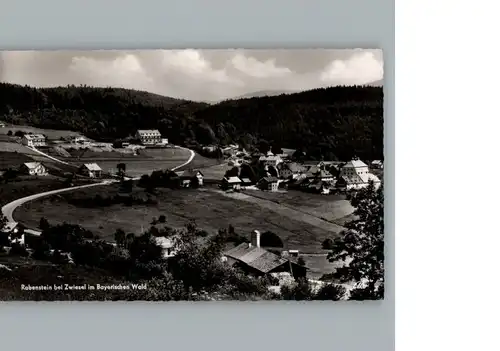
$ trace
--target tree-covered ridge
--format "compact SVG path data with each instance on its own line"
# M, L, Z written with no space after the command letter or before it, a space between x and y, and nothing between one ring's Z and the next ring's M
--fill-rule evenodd
M145 92L123 89L67 86L56 88L38 88L0 83L0 119L17 124L27 124L43 128L68 129L81 132L92 138L106 140L128 137L139 128L156 128L173 143L190 146L201 144L238 142L247 147L257 146L260 142L277 143L282 147L301 149L314 158L339 159L346 160L354 155L366 159L383 159L383 91L381 87L336 87L316 89L295 94L224 101L215 105L175 99Z

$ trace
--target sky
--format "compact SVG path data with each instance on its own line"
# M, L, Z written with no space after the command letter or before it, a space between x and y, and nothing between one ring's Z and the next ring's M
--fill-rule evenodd
M143 90L162 95L197 101L216 101L262 91L301 91L321 87L340 85L369 84L383 79L383 56L381 50L351 49L347 50L329 49L279 50L204 50L187 49L183 50L146 50L118 51L110 50L88 51L8 51L0 52L0 81L39 87L48 87L72 84L104 87L109 86Z

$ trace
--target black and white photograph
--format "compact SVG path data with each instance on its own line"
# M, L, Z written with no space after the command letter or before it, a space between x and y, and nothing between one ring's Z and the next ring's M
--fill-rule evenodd
M0 51L0 301L301 301L384 300L384 63L381 49L216 49L186 49L178 50Z

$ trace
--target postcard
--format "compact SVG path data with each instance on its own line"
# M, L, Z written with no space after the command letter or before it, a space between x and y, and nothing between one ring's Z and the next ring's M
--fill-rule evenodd
M0 301L148 301L379 300L384 298L384 167L383 54L377 49L182 50L0 51L2 70L0 77Z

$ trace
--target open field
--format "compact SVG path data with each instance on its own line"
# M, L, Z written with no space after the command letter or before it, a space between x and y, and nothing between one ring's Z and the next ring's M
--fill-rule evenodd
M38 155L37 153L31 150L25 146L21 144L19 144L15 142L4 141L0 141L0 151L7 152L16 152L24 154L33 155Z
M196 153L195 156L191 162L187 165L178 169L180 171L190 168L195 169L200 169L205 175L205 170L209 167L215 166L221 164L221 161L220 161L216 159L208 158L200 155Z
M4 128L0 128L0 134L6 135L10 129L14 133L17 131L22 131L26 133L38 133L46 135L48 139L55 140L61 137L74 136L81 136L81 134L77 132L65 130L44 129L28 126L24 126L8 124Z
M135 177L145 174L150 174L152 170L169 169L179 165L187 161L191 155L188 150L177 148L163 148L161 149L156 149L142 150L141 154L135 156L128 154L116 152L96 152L88 151L82 152L80 157L64 157L54 154L53 156L59 159L73 164L96 163L106 172L115 173L117 164L122 162L126 164L126 172L128 176Z
M291 190L284 192L268 192L256 190L247 190L243 192L250 196L275 202L283 206L289 207L302 212L342 225L346 222L341 220L352 213L354 209L346 199L345 201L345 196L339 195L324 195Z
M25 154L13 152L8 152L0 151L0 170L2 170L10 168L17 168L23 164L27 162L33 162L34 160L33 158Z
M39 177L35 176L22 176L8 183L0 184L0 207L10 202L20 198L42 192L60 189L66 187L61 179L56 177L50 176Z
M199 169L204 175L205 179L210 180L221 180L224 176L227 171L233 168L232 166L228 166L227 162L222 164L220 164L204 168Z
M270 202L262 203L240 200L223 194L214 189L189 189L179 190L161 189L157 196L158 204L150 206L140 205L127 206L117 205L101 208L81 208L67 203L66 196L79 196L78 191L42 199L26 204L16 210L13 217L31 227L36 227L41 217L45 217L53 224L65 222L78 223L104 238L111 239L115 230L121 228L129 232L140 232L142 227L149 228L152 217L157 217L163 214L167 216L167 225L174 227L181 227L191 220L195 220L199 227L215 234L219 228L227 228L231 223L240 234L249 236L252 229L256 229L264 232L269 230L279 235L285 243L285 247L308 252L324 252L321 248L322 241L340 231L339 226ZM117 184L97 189L85 189L86 197L100 194L115 195L118 190Z

